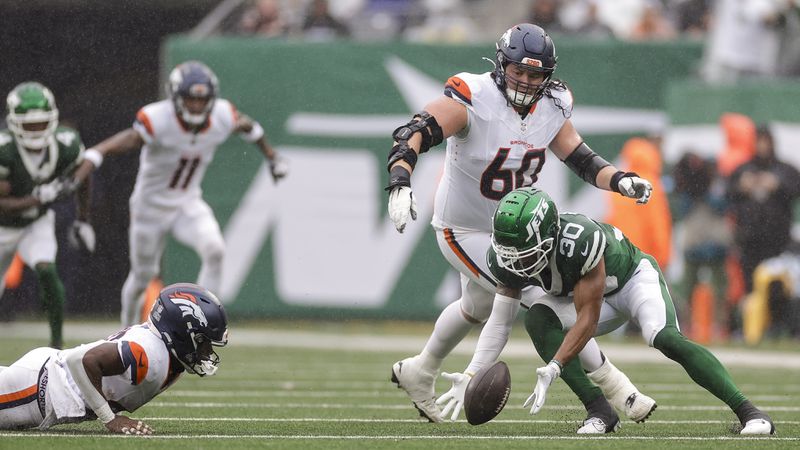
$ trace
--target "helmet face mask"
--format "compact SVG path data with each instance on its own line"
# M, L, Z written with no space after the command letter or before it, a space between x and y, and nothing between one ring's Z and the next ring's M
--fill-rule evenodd
M224 347L228 342L227 318L223 308L216 296L206 289L192 283L179 283L164 287L150 313L150 321L159 333L172 356L178 360L188 372L201 376L212 375L216 373L220 359L212 347Z
M557 208L551 198L543 191L533 188L523 188L512 191L501 199L493 220L492 247L497 257L497 263L506 270L520 277L529 278L539 274L548 265L555 246L560 224Z
M496 50L495 69L493 75L496 84L509 102L516 107L529 107L536 103L543 96L551 77L557 66L557 58L552 40L541 27L531 24L519 24L507 30L496 43ZM525 82L515 78L508 73L509 67L513 64L515 68L530 72L535 72L542 75L542 81L537 84Z
M39 150L47 147L57 127L59 114L52 92L46 87L36 82L25 82L15 87L8 95L6 100L8 113L6 120L9 129L20 144L27 149L34 150Z
M518 276L528 278L538 275L547 265L549 261L549 256L553 248L554 237L549 237L544 239L533 247L527 249L521 250L511 246L503 246L492 239L492 246L498 257L498 262L500 266Z
M218 94L218 81L216 75L203 63L196 61L188 61L175 67L170 74L167 86L168 94L172 100L178 115L182 121L191 126L201 126L205 124L213 107ZM205 103L197 101L202 99ZM202 104L202 107L197 107Z
M523 107L529 107L541 98L546 87L549 75L537 70L533 70L528 66L522 64L510 63L503 70L505 78L505 94L507 98L514 106ZM529 72L528 76L539 80L535 83L523 81L520 76L518 79L518 74L523 74Z

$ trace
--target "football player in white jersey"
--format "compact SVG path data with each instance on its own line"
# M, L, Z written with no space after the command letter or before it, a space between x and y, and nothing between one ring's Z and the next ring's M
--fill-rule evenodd
M201 257L201 268L197 282L215 292L220 288L224 243L219 225L210 207L202 198L201 182L217 148L233 133L238 133L243 139L256 145L267 159L274 180L279 180L288 173L288 165L267 142L262 126L247 116L238 112L231 102L218 97L218 83L216 75L202 62L190 61L178 65L170 74L167 88L170 98L144 106L138 113L133 126L86 150L85 162L76 172L75 179L79 182L100 165L106 155L142 148L137 180L129 202L131 222L129 231L131 268L122 290L121 323L126 326L136 323L143 299L143 294L150 280L160 273L160 261L165 247L167 235L171 234L179 242L191 248Z
M219 358L213 348L227 345L227 318L223 307L215 295L205 288L189 283L179 283L165 287L160 293L146 322L127 328L106 339L64 350L45 347L32 350L8 367L0 367L0 429L33 428L46 429L54 425L100 419L109 431L123 434L148 435L154 432L150 425L117 413L124 411L133 412L168 388L185 372L201 376L214 375L218 368Z
M462 296L443 310L425 347L420 354L394 363L391 380L405 390L422 416L433 422L442 422L442 411L435 402L434 383L444 359L471 329L487 320L492 310L496 281L488 270L485 256L491 242L492 216L500 199L514 188L533 185L544 164L548 149L584 180L602 189L614 191L643 203L648 201L652 188L651 184L634 173L620 171L591 150L571 124L572 96L564 83L552 78L557 59L553 42L542 28L532 24L519 24L507 30L496 43L495 69L482 74L460 73L448 79L443 96L431 102L407 124L396 129L387 167L390 173L388 212L398 231L403 232L408 220L416 218L416 202L409 182L419 154L447 139L445 168L435 198L433 224L441 251L450 264L460 272ZM633 390L637 402L613 405L635 421L645 420L655 406L655 401ZM581 354L581 360L596 362L605 359L593 339ZM617 369L609 379L616 383L624 378ZM602 407L613 412L607 402Z

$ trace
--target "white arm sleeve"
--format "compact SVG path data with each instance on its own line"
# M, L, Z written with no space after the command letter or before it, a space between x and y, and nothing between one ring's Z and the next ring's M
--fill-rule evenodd
M465 373L474 375L480 369L496 361L508 341L508 337L520 306L520 301L514 298L496 294L494 299L492 311L481 333L472 359L465 372Z
M264 136L265 132L263 128L259 123L254 121L251 131L246 133L241 133L241 137L247 142L254 143Z
M65 358L65 361L75 383L81 391L86 403L103 423L107 423L114 419L115 415L112 411L105 397L96 388L92 383L83 365L83 359L84 355L97 345L82 345L69 351Z

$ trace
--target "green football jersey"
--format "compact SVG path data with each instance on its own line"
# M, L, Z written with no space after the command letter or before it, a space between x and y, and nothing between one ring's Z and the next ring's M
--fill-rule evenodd
M47 183L75 168L82 157L84 147L78 134L75 130L65 127L57 127L50 145L44 150L45 154L42 160L30 154L19 146L11 133L7 130L0 131L0 180L9 182L11 190L9 195L15 197L23 197L31 194L35 186ZM0 215L0 226L11 227L25 227L46 213L47 207L33 207L17 215Z
M564 296L571 295L578 281L598 264L601 258L605 261L606 278L605 295L616 293L630 278L644 254L626 238L619 229L607 224L597 222L583 215L574 213L561 213L558 239L546 268L532 278L520 277L506 270L498 264L496 253L491 247L487 254L489 268L494 277L504 285L514 288L521 288L531 285L539 286L553 296Z

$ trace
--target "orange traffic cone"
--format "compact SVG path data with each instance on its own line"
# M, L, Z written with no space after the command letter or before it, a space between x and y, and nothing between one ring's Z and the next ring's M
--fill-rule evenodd
M153 305L158 297L160 292L164 287L163 282L158 275L151 280L146 289L144 295L144 302L140 313L141 315L141 322L146 321L149 317L150 310L152 309Z
M691 321L692 339L697 342L703 344L708 344L712 340L714 309L714 299L712 290L707 283L699 283L695 288L692 294L691 303Z
M17 288L21 284L23 276L24 268L24 263L18 253L16 253L12 262L5 274L5 287L8 289L13 289Z

